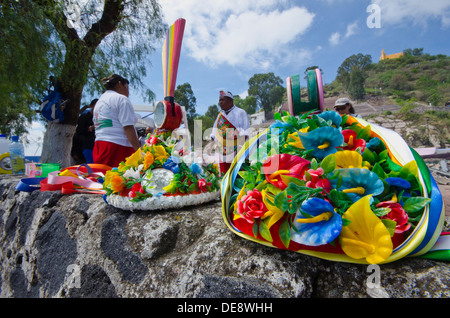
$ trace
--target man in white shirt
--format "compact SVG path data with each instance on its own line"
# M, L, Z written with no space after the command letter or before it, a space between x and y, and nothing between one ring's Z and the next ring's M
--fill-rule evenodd
M219 96L219 105L221 110L214 124L211 136L211 139L218 143L221 149L221 153L219 159L220 169L222 173L226 173L230 166L239 149L245 142L246 138L248 138L250 125L248 115L246 111L234 105L233 101L234 97L229 91L220 91Z

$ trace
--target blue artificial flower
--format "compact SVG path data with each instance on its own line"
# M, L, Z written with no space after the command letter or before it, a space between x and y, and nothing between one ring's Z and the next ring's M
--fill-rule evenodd
M402 178L396 177L389 177L384 180L388 183L390 188L394 188L401 191L402 190L406 190L410 188L411 186L410 182Z
M372 138L366 143L366 147L372 150L377 148L381 143L381 141L378 137L374 137Z
M179 165L181 161L180 158L179 158L175 156L170 156L165 162L162 167L173 172L174 173L178 173L180 170Z
M342 178L342 183L339 190L347 194L351 199L354 203L363 197L371 194L374 196L381 194L384 190L384 186L382 181L377 174L367 169L361 168L346 168L342 169L339 169L339 173ZM339 178L331 178L330 182L335 188Z
M307 150L314 149L310 154L320 160L324 158L328 155L337 152L336 146L337 147L341 146L345 139L339 129L329 126L321 127L307 133L299 133L299 136L304 147Z
M298 243L310 246L318 246L330 243L338 237L342 228L342 219L340 215L335 212L333 206L327 201L317 198L311 198L303 202L299 210L293 223L294 229L291 236L292 240Z
M276 129L278 129L278 134L280 134L286 129L290 131L294 129L295 128L291 125L281 121L277 120L276 119L275 123L271 124L270 129L270 131L272 131Z
M202 169L199 164L198 164L194 162L193 164L192 162L191 168L191 172L194 174L200 174L202 171Z
M326 121L332 120L331 121L331 125L335 127L336 128L340 127L340 126L342 122L342 118L337 112L333 111L326 111L316 115Z
M391 190L393 190L394 194L393 195L392 200L396 202L398 199L397 195L403 190L407 190L411 188L411 183L406 180L402 178L396 177L389 177L384 180L388 183L390 191ZM411 197L411 194L407 192L402 193L402 197L407 197L405 198ZM400 199L400 203L402 204L402 202Z

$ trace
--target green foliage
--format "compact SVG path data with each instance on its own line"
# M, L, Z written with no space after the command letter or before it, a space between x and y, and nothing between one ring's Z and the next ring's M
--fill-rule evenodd
M196 98L191 87L190 83L183 83L185 84L178 85L174 92L174 98L176 102L180 105L185 107L186 111L186 115L188 123L188 128L192 136L194 133L194 120L197 116L196 111Z
M0 101L0 132L7 135L22 135L26 133L25 124L37 116L35 112L46 89L48 84L48 79L52 71L50 64L51 54L48 54L48 50L56 49L54 43L50 38L50 26L42 19L43 12L35 9L28 1L17 2L2 1L0 7L0 36L2 44L0 46ZM29 22L38 21L38 25Z
M236 95L235 97L234 95L234 105L238 106L246 111L248 115L254 114L256 112L257 108L257 100L255 96L246 96L243 100L240 96Z
M250 96L254 96L256 99L257 106L264 109L266 113L266 115L272 111L273 107L280 104L284 95L285 88L282 87L283 81L280 77L276 76L274 73L270 72L271 73L256 74L251 77L248 82L249 86L248 93Z
M349 89L351 82L351 74L355 69L355 67L360 71L362 76L365 77L365 73L371 64L372 63L372 59L370 55L363 55L362 53L358 53L351 56L344 60L338 69L337 74L336 80L344 86L345 90Z
M364 98L365 96L365 92L364 88L365 80L363 73L359 68L358 66L355 66L351 71L350 75L349 92L351 98L355 100L360 100Z
M450 100L450 57L442 54L434 56L424 53L422 49L407 49L404 51L405 55L397 59L388 60L384 60L377 63L373 63L367 73L366 86L371 88L382 89L382 94L386 96L391 96L400 104L404 101L408 101L414 98L418 101L437 106L443 106L446 101Z
M65 118L70 122L76 122L84 89L84 97L87 102L104 91L100 83L101 78L112 73L120 74L129 79L133 88L151 100L155 96L143 83L141 79L145 76L147 63L141 63L149 53L154 50L155 40L164 36L166 27L163 23L159 5L156 0L144 1L139 0L123 1L91 1L89 5L72 2L70 9L66 1L26 1L0 0L0 37L2 41L0 48L0 97L2 101L2 114L11 114L11 116L2 116L0 126L7 132L8 126L6 120L17 119L17 129L25 132L24 121L31 119L40 102L47 93L50 74L57 79L63 89L63 97L70 100L65 111ZM79 20L83 23L68 24L68 17ZM79 13L77 17L73 16L74 5Z

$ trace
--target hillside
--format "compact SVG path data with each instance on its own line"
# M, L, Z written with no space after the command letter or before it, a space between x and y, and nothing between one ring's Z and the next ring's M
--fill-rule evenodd
M353 101L357 113L369 121L396 131L413 147L427 147L450 148L450 107L444 105L450 100L450 57L442 54L434 56L427 54L414 55L408 54L397 59L385 60L370 64L366 70L365 91L366 95L363 100ZM331 110L337 97L348 96L342 85L336 80L324 87L325 95L325 106Z
M392 103L401 105L408 101L415 101L434 106L444 106L450 99L450 57L442 54L434 56L428 54L414 55L408 54L397 59L385 60L370 64L366 70L366 78L365 85L366 99L374 100L379 99L384 100L388 99ZM325 87L326 97L331 97L345 94L343 86L336 80Z

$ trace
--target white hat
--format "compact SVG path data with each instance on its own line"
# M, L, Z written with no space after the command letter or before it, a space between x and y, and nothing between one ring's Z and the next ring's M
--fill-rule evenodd
M220 95L218 96L223 97L221 96L232 98L230 99L234 99L234 98L231 92L222 90L220 91Z
M336 100L334 107L339 106L343 106L347 104L350 104L351 106L351 101L347 98L343 97L345 98L340 98Z

